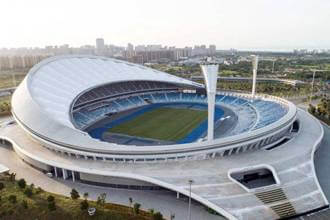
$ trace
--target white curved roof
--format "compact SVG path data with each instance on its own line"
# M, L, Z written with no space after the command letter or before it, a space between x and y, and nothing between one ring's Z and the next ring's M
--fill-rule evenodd
M61 56L47 59L35 66L29 73L27 81L27 87L34 101L51 117L60 123L72 128L74 128L70 120L70 106L73 100L82 92L90 88L107 83L117 82L122 81L141 80L159 81L192 85L200 85L193 82L162 72L153 69L123 61L103 57L85 56Z
M255 138L259 138L262 135L281 130L295 119L296 113L296 107L291 103L276 97L272 98L273 101L280 102L288 106L289 110L286 115L276 122L262 128L249 132L211 141L169 145L136 147L132 145L122 145L104 142L92 138L86 133L75 128L71 122L70 117L70 110L71 104L78 95L91 88L114 82L138 80L147 80L181 84L189 86L203 86L200 84L196 83L142 66L112 59L92 56L61 56L47 59L36 65L31 69L28 75L17 88L12 98L12 113L16 120L29 134L37 136L41 140L48 144L52 144L59 148L68 148L85 151L103 153L132 155L181 152L205 150L217 147L225 147Z

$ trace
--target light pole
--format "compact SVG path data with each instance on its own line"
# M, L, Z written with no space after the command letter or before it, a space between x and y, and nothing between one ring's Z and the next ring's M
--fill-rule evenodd
M189 198L188 213L188 220L191 220L191 187L193 182L194 181L190 179L188 182L189 184Z
M15 72L13 72L12 77L13 83L13 87L16 87L16 83Z
M201 63L200 67L201 67L205 82L206 86L207 97L208 107L208 124L207 141L212 141L214 138L214 118L215 104L215 100L217 85L218 74L219 66L217 63L211 61L211 59L207 59L205 62Z
M250 56L252 57L252 62L253 72L252 87L252 99L253 101L255 97L256 83L257 76L258 64L258 56L254 55Z
M311 89L310 99L309 104L311 104L313 93L314 88L314 84L315 76L316 72L321 72L328 71L330 70L314 70L316 69L312 70L313 71L313 75Z

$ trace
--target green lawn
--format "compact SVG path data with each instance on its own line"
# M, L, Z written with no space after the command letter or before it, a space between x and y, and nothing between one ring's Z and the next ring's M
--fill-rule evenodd
M0 174L0 183L3 183L5 187L0 190L0 219L3 220L63 220L104 220L108 219L115 220L152 220L153 218L147 211L140 210L139 214L133 214L132 208L125 206L109 203L104 204L104 206L99 205L94 201L88 201L90 207L96 207L96 212L94 216L89 216L86 210L81 210L80 203L83 201L82 194L80 199L74 200L68 197L47 192L39 188L35 188L28 185L23 189L18 186L17 181L10 181L8 176ZM48 207L48 203L47 199L50 195L54 196L56 210L51 211ZM23 192L28 188L32 189L32 196L28 196ZM13 202L9 199L11 195L16 197L16 202ZM106 196L111 198L111 194ZM22 205L25 201L26 206Z
M110 129L109 128L109 132L126 134L133 136L149 138L168 141L177 141L183 138L188 134L195 128L203 121L207 118L207 111L186 109L166 108L159 108L143 114L127 122L121 124Z

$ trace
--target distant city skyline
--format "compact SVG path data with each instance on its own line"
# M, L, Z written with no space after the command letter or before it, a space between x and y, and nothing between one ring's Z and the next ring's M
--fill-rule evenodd
M330 1L326 0L283 0L273 1L253 0L249 1L239 0L233 1L215 0L193 1L184 0L152 1L148 0L134 1L125 0L119 1L110 1L100 0L91 2L87 1L69 1L59 0L55 2L36 0L26 1L20 0L0 1L0 6L3 10L0 14L0 21L2 32L0 36L0 48L39 47L68 44L74 47L85 45L95 45L95 38L104 38L106 43L126 47L128 42L137 45L159 44L178 47L215 44L218 49L263 50L290 51L296 48L317 49L330 49L330 29L326 27L330 20Z

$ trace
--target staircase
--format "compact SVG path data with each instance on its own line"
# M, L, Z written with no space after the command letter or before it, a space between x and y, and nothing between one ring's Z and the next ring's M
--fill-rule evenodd
M264 203L267 204L278 202L281 201L288 199L287 198L282 189L280 188L277 189L268 191L257 193L254 194Z
M271 206L271 208L280 218L284 218L296 215L298 213L296 213L294 208L290 202L286 202L278 205Z
M272 190L258 193L255 193L255 196L265 204L269 206L279 217L280 219L285 218L296 215L295 209L289 201L284 192L281 188L280 188ZM276 205L272 205L273 203L277 203Z

